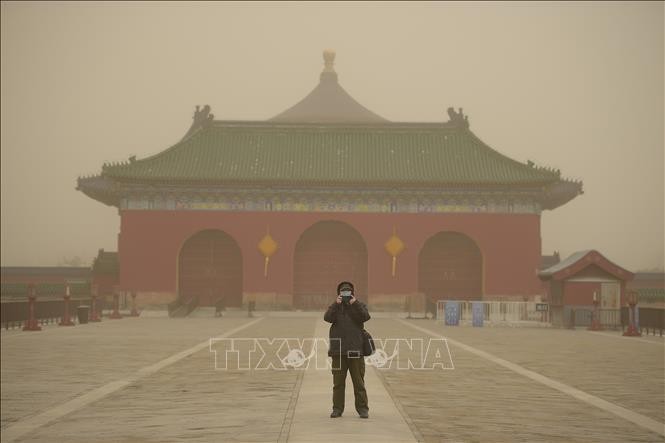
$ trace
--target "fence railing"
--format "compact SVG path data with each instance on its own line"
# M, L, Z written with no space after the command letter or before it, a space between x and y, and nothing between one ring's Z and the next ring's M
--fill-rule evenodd
M598 309L597 314L594 314L595 311L593 306L567 306L563 308L563 322L566 327L588 327L592 325L593 315L598 315L599 323L602 328L606 329L619 330L622 326L622 317L620 309Z
M29 309L29 302L25 297L22 301L17 299L3 301L0 305L0 323L2 328L9 329L22 327L28 319ZM35 305L35 317L39 324L59 323L64 315L65 306L63 298L45 297L37 297ZM76 320L76 311L79 306L91 306L93 299L86 297L72 297L69 302L69 310L72 320ZM99 314L106 308L103 298L99 297L96 301L96 309Z
M458 317L460 322L471 322L473 317L472 309L473 303L478 303L482 304L483 310L483 319L485 322L500 323L505 323L529 321L534 322L549 322L549 312L547 304L534 302L506 301L496 301L438 300L436 306L436 320L445 320L445 306L446 302L455 302L459 303L459 312Z
M655 308L646 308L638 306L638 322L637 329L644 335L649 335L649 333L654 335L658 332L660 336L663 336L663 332L665 329L665 309ZM621 307L621 325L623 331L629 324L629 314L628 307Z
M594 312L594 307L590 306L556 306L552 308L553 319L553 324L563 327L589 327L592 323ZM638 304L636 308L638 320L637 328L643 334L650 334L663 336L663 332L665 329L665 309L648 307L643 307ZM619 309L598 309L598 314L600 326L604 329L625 331L629 324L629 308L625 306Z

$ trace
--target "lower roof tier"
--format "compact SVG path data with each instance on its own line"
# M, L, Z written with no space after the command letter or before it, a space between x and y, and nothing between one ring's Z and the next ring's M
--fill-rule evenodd
M434 212L438 213L455 212L538 213L545 209L551 209L564 203L577 193L577 189L574 183L563 182L545 186L528 188L508 187L465 187L430 189L422 188L353 188L315 187L306 189L273 187L233 187L218 185L194 185L158 183L144 184L122 182L99 176L80 179L78 189L94 199L123 210L191 210L317 212L383 212L406 213Z
M148 158L116 164L105 164L98 176L78 179L78 188L88 195L107 204L119 206L126 185L140 185L158 187L274 188L304 190L319 188L380 190L385 189L426 189L442 191L449 189L477 190L482 189L537 189L544 209L557 207L582 193L582 183L563 179L557 171L515 161L499 153L478 139L466 126L442 123L313 124L289 123L212 121L196 130L172 147Z

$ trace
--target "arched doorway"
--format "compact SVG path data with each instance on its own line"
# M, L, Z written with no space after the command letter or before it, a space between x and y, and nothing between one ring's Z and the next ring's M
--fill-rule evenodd
M483 276L482 263L482 256L480 250L474 241L466 235L455 232L439 232L428 239L419 253L418 272L418 279L419 291L425 294L430 304L442 299L461 300L482 300L482 280Z
M321 309L326 307L335 300L336 285L341 281L351 281L354 285L357 297L366 303L368 274L367 269L367 248L361 235L354 229L345 223L336 221L323 221L315 224L306 230L301 236L296 244L294 258L294 307L302 309Z
M184 244L180 251L178 263L178 291L180 297L187 299L198 297L198 306L213 306L220 297L224 297L224 306L242 306L242 262L241 251L234 239L224 232L217 230L204 230L190 237Z

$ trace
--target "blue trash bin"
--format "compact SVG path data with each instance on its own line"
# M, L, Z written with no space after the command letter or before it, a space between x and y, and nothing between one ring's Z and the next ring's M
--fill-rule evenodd
M484 317L484 304L480 302L472 302L472 323L473 327L483 327Z
M460 306L459 302L455 301L446 301L444 306L445 312L445 325L454 326L459 326Z

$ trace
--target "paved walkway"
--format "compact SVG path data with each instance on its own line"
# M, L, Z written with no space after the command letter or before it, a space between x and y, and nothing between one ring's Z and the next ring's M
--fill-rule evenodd
M332 375L330 370L317 369L315 365L310 365L304 375L288 438L288 442L326 442L334 440L339 441L386 442L400 443L417 441L372 366L366 366L365 379L371 418L367 419L359 418L353 406L354 402L352 383L347 375L346 404L343 416L335 419L328 418L332 407ZM316 326L315 337L327 338L330 324L321 320ZM320 355L317 361L322 361L327 354L327 348L318 345L317 351Z
M489 353L437 333L425 328L400 320L404 324L435 337L445 338L450 343L468 352L505 368L517 374L528 378L547 387L554 389L572 397L591 406L596 407L633 423L656 434L665 437L665 426L660 422L642 414L636 412L583 391L566 384L545 376L537 372L529 370L519 365L501 358Z

